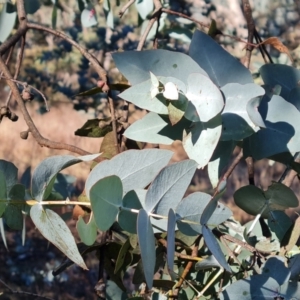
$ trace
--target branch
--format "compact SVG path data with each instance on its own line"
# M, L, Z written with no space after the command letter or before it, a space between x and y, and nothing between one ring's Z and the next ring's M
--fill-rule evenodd
M131 5L133 5L136 0L129 0L121 9L119 12L119 17L122 18L122 17L127 10Z
M101 79L103 82L107 83L107 74L106 72L94 55L93 55L86 50L68 36L62 32L46 27L42 25L27 22L27 28L47 32L63 39L75 47L90 63L94 68ZM109 89L108 85L106 84L105 84L102 89L106 93Z
M13 289L9 286L2 280L0 278L0 283L6 287L12 294L25 295L36 298L36 297L47 300L53 300L55 299L44 296L29 292L15 290ZM3 294L3 293L4 292L0 293Z
M254 20L253 20L251 7L248 0L242 0L243 10L245 18L247 23L248 33L248 42L246 50L246 58L245 65L248 69L249 68L251 57L251 53L253 49L253 48L250 44L254 43L253 42L253 40L255 28Z
M65 150L82 155L86 155L90 153L82 149L72 145L51 141L43 137L39 132L37 128L31 118L28 112L24 102L20 94L16 83L12 81L13 79L10 72L4 62L0 56L0 68L4 75L7 83L11 89L12 93L16 100L19 106L24 118L27 125L31 133L40 146L45 146L54 149ZM99 158L95 161L102 161Z
M147 37L149 33L155 22L159 19L162 12L162 6L159 0L154 0L155 9L147 26L139 42L137 49L137 51L141 51L145 43Z

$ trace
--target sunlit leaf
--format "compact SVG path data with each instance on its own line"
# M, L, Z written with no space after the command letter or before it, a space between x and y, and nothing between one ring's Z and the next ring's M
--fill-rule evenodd
M110 160L103 161L94 167L87 179L85 189L88 195L92 186L99 180L107 176L116 175L122 180L124 194L131 190L136 189L143 188L148 185L159 171L162 168L167 164L173 155L173 151L158 149L145 149L143 150L129 150L117 155ZM120 168L121 164L123 168Z
M186 190L189 185L194 174L197 166L196 162L192 160L185 160L170 165L161 170L154 180L150 186L146 195L145 208L147 212L151 212L155 209L155 213L162 215L167 215L170 209L177 205L183 197Z
M73 236L70 230L66 224L61 218L60 216L53 211L48 209L44 210L41 204L37 204L31 207L30 214L32 220L35 225L39 230L44 237L52 243L60 250L70 259L83 268L87 270L87 268L79 252Z
M58 172L70 166L83 161L89 161L96 158L101 154L95 154L89 155L76 157L71 155L66 155L54 156L47 158L40 163L36 168L33 174L32 179L32 195L36 200L41 201L49 196L51 192Z

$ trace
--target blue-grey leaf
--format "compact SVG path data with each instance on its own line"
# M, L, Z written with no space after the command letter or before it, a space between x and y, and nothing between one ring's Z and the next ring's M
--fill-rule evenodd
M168 221L167 240L167 259L168 269L170 270L170 274L172 278L174 266L175 241L175 231L176 221L176 217L175 213L173 209L170 209L168 215Z
M274 256L269 258L268 259L262 269L262 275L264 275L269 276L273 278L277 281L278 285L281 285L289 281L290 276L291 274L290 270L286 267L285 266L285 258L283 257L278 256Z
M137 220L137 231L139 242L140 247L144 273L148 289L151 289L153 285L153 280L156 258L155 245L155 241L154 234L150 220L150 218L145 210L141 209L139 212Z
M183 134L184 129L189 127L191 122L183 118L178 122L173 127L168 119L158 115L156 113L150 112L145 116L141 119L133 123L124 133L125 136L130 139L142 142L147 142L149 143L169 145L176 140L182 140Z
M155 213L162 215L168 215L169 209L175 207L181 200L189 185L197 167L196 161L190 160L185 160L170 165L161 170L157 176L152 183L148 190L146 197L145 208L147 212L152 212L155 208Z
M201 122L207 122L213 118L221 112L224 106L224 102L223 97L218 87L205 75L198 73L191 73L188 78L188 84L186 96L193 104L195 108Z
M133 85L140 83L149 79L150 77L149 73L150 71L157 76L173 77L187 84L188 75L192 73L200 73L205 75L206 73L192 58L182 53L169 51L167 50L159 49L157 50L136 51L117 52L112 54L112 56L118 69L130 82Z
M39 203L31 207L30 211L30 215L32 220L35 225L39 230L43 236L51 242L71 260L87 271L87 268L83 259L79 252L74 238L69 228L59 215L53 211L48 209L44 210L41 204Z
M151 0L138 0L140 1L135 1L135 6L140 16L144 21L148 15L153 11L154 7L153 1Z
M0 43L4 43L10 34L14 26L16 19L17 14L15 11L10 13L8 12L7 11L8 7L10 7L13 5L9 3L4 3L3 6L0 16Z
M194 33L192 41L189 52L190 56L205 70L212 81L219 87L221 87L229 83L236 83L245 84L253 82L252 76L249 70L243 66L240 62L226 51L217 43L209 36L202 31L196 30Z
M259 109L264 121L266 128L259 131L248 138L244 142L244 156L250 155L256 159L266 158L279 153L288 152L296 152L300 150L300 113L296 108L296 107L279 96L274 95L268 103L267 100L263 99Z
M287 98L286 99L289 103L293 104L298 110L299 112L300 110L300 87L297 86L297 87L291 90Z
M85 188L87 195L93 185L100 179L108 176L115 175L119 177L122 181L124 194L133 189L141 189L148 185L162 168L168 163L174 153L170 150L156 149L145 149L143 150L129 150L117 155L110 160L103 161L94 167L87 179Z
M225 99L225 107L222 113L222 117L223 129L222 133L221 140L241 140L259 130L258 125L254 124L249 116L247 109L249 101L254 98L264 95L265 92L263 88L253 83L243 85L236 83L231 83L222 87L222 91L224 95ZM257 111L255 115L254 108L253 110L249 109L252 113L252 117L258 119L260 116Z
M122 204L123 192L122 183L120 178L114 175L112 175L101 179L93 185L89 192L88 196L90 200L92 209L94 214L95 221L99 229L103 231L108 230L112 225L116 219L117 215Z
M194 159L198 164L198 168L202 168L207 165L211 158L220 138L222 129L222 120L220 114L206 123L198 122L193 124L191 128L186 131L186 134L183 140L183 146L190 159Z
M199 271L200 270L204 270L212 268L219 268L221 267L219 263L213 255L210 255L209 257L203 260L196 263L195 266L195 270Z
M232 284L227 287L220 296L220 300L230 300L234 299L243 300L250 300L254 299L261 300L270 299L274 300L276 296L279 289L279 286L275 279L269 276L263 275L265 276L259 275L255 275L253 276L239 280Z
M231 273L231 270L229 266L221 249L221 248L212 232L207 226L203 226L202 231L203 236L206 244L211 253L215 256L216 259L223 268L230 273Z
M272 87L278 85L282 87L280 95L284 98L288 99L289 94L292 89L297 87L298 83L300 79L300 71L297 69L287 65L275 64L264 64L260 69L260 73L264 83Z
M41 201L49 196L52 190L53 185L55 181L56 175L62 170L70 166L78 163L84 161L89 161L94 159L101 154L95 154L93 155L89 155L77 157L70 155L65 155L53 156L48 158L44 160L38 165L33 173L32 180L32 195L37 201Z
M236 145L236 141L230 140L228 141L219 141L210 161L208 164L208 174L213 188L216 188L218 184L220 178L224 169L228 164L234 149Z

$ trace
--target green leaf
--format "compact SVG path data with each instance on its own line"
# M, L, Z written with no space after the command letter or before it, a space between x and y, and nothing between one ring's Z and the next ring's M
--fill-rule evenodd
M0 170L0 218L1 218L6 208L7 204L7 194L6 181L5 174ZM1 165L1 161L0 163Z
M133 85L149 80L149 73L150 71L157 76L172 77L176 78L186 84L189 74L196 73L206 74L192 58L182 53L159 49L157 50L135 51L118 52L112 53L112 56L118 69L127 79Z
M264 194L262 190L257 187L252 185L248 185L241 188L236 191L233 196L236 205L248 213L248 214L255 215L259 214L263 208L266 203L266 199ZM262 215L265 219L266 217L267 219L269 210L267 206Z
M173 272L174 267L175 245L175 232L176 220L176 216L174 211L171 207L168 214L168 220L167 239L167 261L168 267L171 277L172 277L174 270Z
M76 157L71 155L67 155L53 156L48 158L44 160L38 165L33 173L32 180L32 197L38 201L41 201L49 196L51 192L58 172L72 165L79 163L79 162L92 160L98 157L101 154L95 154L89 155Z
M113 131L112 131L110 132L109 132L105 135L100 147L100 152L102 153L102 157L106 159L110 159L116 155L118 154L117 150L115 146L115 135Z
M108 230L115 221L121 205L122 201L123 193L122 182L120 178L114 175L112 175L99 180L93 185L88 194L91 202L91 206L93 211L96 224L99 229L103 231Z
M253 123L249 116L248 111L249 109L252 113L252 118L260 119L263 125L263 121L257 110L249 108L249 101L254 98L264 95L265 92L263 88L255 84L251 83L243 85L236 83L231 83L226 85L221 89L225 97L225 107L222 113L222 117L223 129L222 133L221 140L241 140L249 136L255 132L259 130L259 127ZM251 102L253 105L258 103Z
M295 194L290 188L283 184L282 183L272 182L271 186L268 187L267 191L264 192L265 196L271 203L283 206L286 208L295 207L297 207L299 203L297 198Z
M97 226L95 222L93 214L92 213L89 222L86 224L83 219L82 216L79 216L79 218L76 224L76 228L78 232L79 236L81 240L85 245L89 246L93 245L96 239L97 235Z
M230 273L231 273L231 270L220 247L215 237L211 231L207 226L203 226L202 229L202 233L206 244L211 253L213 254L216 259L223 268Z
M154 234L150 220L150 218L145 210L141 209L139 212L137 220L137 232L139 240L139 244L140 246L144 272L147 285L150 290L153 284L153 279L155 267L156 258L155 245L155 241Z
M11 189L18 181L18 170L13 163L4 160L0 160L0 170L2 174L0 178L2 182L3 178L5 181L5 183L2 183L2 187L6 186L6 195L5 199L7 199L9 197L9 193ZM3 196L5 195L4 191L1 191L1 196ZM3 177L4 174L5 180Z
M186 135L183 140L183 146L190 159L194 159L198 164L198 168L202 168L207 165L211 158L220 138L221 134L222 126L221 121L221 117L219 114L218 116L206 123L197 122L192 124L191 128L186 131Z
M224 102L223 97L218 87L205 75L197 73L192 73L194 74L190 74L187 80L188 84L186 96L192 103L198 115L201 122L207 122L212 119L219 114L222 110L224 106ZM185 116L189 119L187 115Z
M107 176L116 175L122 180L124 193L134 189L144 188L146 186L151 182L160 169L164 167L169 161L173 155L173 151L158 149L146 149L142 150L129 150L117 155L110 160L103 161L94 167L87 179L85 187L86 193L88 195L91 188L97 181Z
M127 210L123 210L121 207L121 211L119 213L118 218L118 222L122 229L131 233L136 234L136 230L137 214L131 212ZM127 193L124 197L122 203L122 207L125 208L138 209L138 210L142 208L142 206L138 197L137 193L133 190Z
M76 130L74 134L78 136L92 137L95 138L103 137L112 130L111 119L109 118L107 119L91 119L85 122L85 124L80 128Z
M13 12L9 13L8 11L12 8L15 8L10 3L4 3L4 5L0 15L0 43L2 43L6 41L6 40L9 36L15 24L17 14L15 10Z
M64 221L60 217L60 216L53 211L48 209L44 210L41 204L37 204L31 207L30 214L32 220L35 225L39 230L44 237L52 243L70 259L83 268L87 270L87 268L79 252L73 236L70 230Z
M192 123L184 118L176 124L172 126L169 120L152 112L150 112L145 116L141 119L133 123L124 133L125 136L130 139L142 142L156 143L161 144L168 145L172 144L176 140L182 140L183 133L184 129L189 127L188 126Z
M167 215L169 211L169 209L174 207L180 202L186 191L196 170L197 166L196 162L192 160L185 160L170 165L161 170L150 186L146 195L145 208L147 212L151 212L154 210L156 214Z
M288 230L292 225L292 223L291 219L287 216L285 212L281 211L277 210L279 211L272 211L269 213L268 222L269 227L271 231L275 233L279 241L281 242L284 236Z
M189 54L194 61L196 61L207 73L210 78L218 87L222 87L228 83L234 83L232 82L243 84L252 83L253 81L252 76L249 70L240 63L236 58L231 55L218 44L209 36L202 31L196 30L194 33L190 47Z
M26 210L25 209L25 203L24 199L25 195L25 188L26 187L21 184L16 184L10 189L8 197L9 198L9 202L4 213L3 216L7 225L12 229L15 230L22 230L23 226L23 216L22 211ZM22 203L13 203L14 201L20 202Z
M58 1L55 1L52 12L51 23L52 23L52 27L55 31L56 28L57 20L57 7L56 2Z
M183 117L185 113L185 112L188 102L185 96L181 94L179 94L179 99L176 101L168 101L168 107L167 105L169 115L169 119L172 125L173 126L179 122Z
M128 238L124 244L122 246L119 252L115 267L114 274L118 273L118 272L123 266L125 269L129 266L127 264L129 263L130 266L131 261L129 262L125 262L125 261L126 256L131 255L132 257L132 255L129 251L131 248L131 246L129 238ZM124 264L125 263L125 266Z

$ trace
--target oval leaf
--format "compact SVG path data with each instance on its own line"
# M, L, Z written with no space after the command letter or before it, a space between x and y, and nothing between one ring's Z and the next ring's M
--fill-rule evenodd
M99 229L103 231L108 230L115 221L120 207L122 203L123 192L122 183L119 177L115 176L109 176L99 180L99 181L94 184L90 190L89 194L89 198L91 202L91 206L93 211L96 224Z
M70 230L66 224L61 218L60 216L53 211L48 209L44 210L41 204L37 204L31 207L30 214L32 220L35 225L39 230L44 237L52 243L60 250L71 260L77 264L84 269L87 270L87 268L79 252L73 236Z
M49 196L52 190L53 186L57 173L66 168L79 162L92 160L98 157L101 154L95 154L93 155L89 155L77 157L71 155L67 155L53 156L46 159L41 162L37 167L33 173L32 180L32 195L35 200L41 201Z
M88 195L92 186L100 179L108 176L115 175L119 177L122 181L124 193L134 189L142 189L150 183L158 172L162 168L167 164L173 155L173 151L158 149L146 149L142 150L129 150L117 155L110 160L103 161L94 167L87 179L85 187L86 193Z
M196 110L198 115L201 122L207 122L213 118L221 112L224 106L224 102L223 97L218 87L206 76L202 74L194 73L189 75L188 80L188 86L186 96L193 104Z
M145 208L147 212L152 212L155 208L155 213L166 216L171 208L177 205L181 200L189 185L197 167L196 161L190 160L185 160L180 162L172 164L168 166L161 170L150 186L146 195Z
M203 226L202 231L203 236L206 244L208 248L213 255L219 263L224 269L230 273L231 273L231 270L220 247L215 237L211 231L207 226Z

